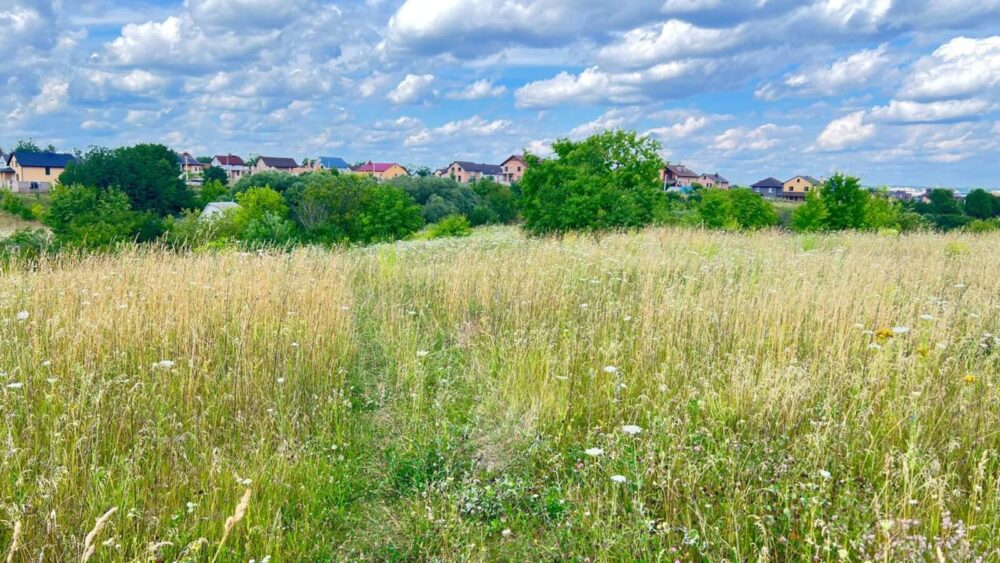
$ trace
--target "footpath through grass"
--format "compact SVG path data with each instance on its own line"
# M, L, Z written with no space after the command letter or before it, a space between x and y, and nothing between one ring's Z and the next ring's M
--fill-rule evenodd
M142 248L115 256L59 257L34 268L5 271L0 289L0 555L18 561L79 559L91 546L94 560L493 560L856 560L995 559L1000 541L1000 390L1000 236L954 235L887 237L860 234L799 237L778 233L735 235L688 230L656 230L604 237L529 240L510 229L491 229L467 239L404 243L343 252L302 249L291 254L176 255ZM236 508L249 489L245 515ZM93 523L114 507L104 525Z

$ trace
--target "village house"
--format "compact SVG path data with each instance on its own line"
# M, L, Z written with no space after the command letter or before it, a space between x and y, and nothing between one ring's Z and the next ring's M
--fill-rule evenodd
M396 163L374 163L370 161L368 162L351 168L352 173L367 175L371 176L378 180L388 180L396 177L408 175L408 171L402 166Z
M188 152L185 152L177 155L178 165L181 171L181 175L184 180L190 183L194 178L199 180L206 165L200 162Z
M351 172L351 167L344 159L337 157L318 157L313 163L313 168L316 170L335 170L343 175Z
M730 187L730 182L726 179L717 173L713 174L703 174L698 178L698 182L706 188L710 188L728 190Z
M700 176L685 166L681 165L668 164L661 172L661 180L665 188L674 187L689 187L698 181Z
M797 176L785 182L784 182L781 196L786 199L795 200L803 200L809 191L821 185L820 181L810 176Z
M250 173L257 173L267 171L272 171L283 172L291 174L298 174L301 168L294 158L280 157L274 157L260 156L252 168Z
M75 160L73 155L48 152L28 152L16 151L10 155L4 164L0 168L0 186L12 192L46 192L58 183L58 178L69 163Z
M221 168L226 172L229 183L234 183L244 176L249 175L250 169L240 156L231 155L216 155L211 162L211 166Z
M478 181L484 179L497 180L503 173L502 167L498 165L484 164L465 161L455 161L446 168L446 174L450 177L461 183L467 183L473 181Z
M498 181L505 184L513 184L521 180L528 166L522 157L518 155L512 155L500 165L502 171Z
M752 185L750 190L766 198L780 198L785 185L783 182L773 177L768 177Z

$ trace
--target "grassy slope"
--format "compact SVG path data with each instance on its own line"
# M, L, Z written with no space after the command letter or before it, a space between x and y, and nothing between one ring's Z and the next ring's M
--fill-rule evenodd
M0 412L4 420L0 479L0 554L8 546L15 521L23 531L15 560L78 558L95 517L118 508L98 539L98 559L206 559L217 550L225 522L246 488L253 490L248 512L221 548L221 560L431 559L685 559L902 559L913 549L930 558L938 540L945 558L960 560L1000 544L998 345L989 354L982 333L1000 333L1000 236L922 235L899 238L852 235L802 238L774 232L747 236L663 229L599 239L525 240L512 230L495 228L468 240L409 243L341 253L302 250L289 255L166 255L153 252L64 260L29 272L6 272L0 299ZM870 329L910 326L874 349ZM620 430L626 423L643 427L635 437ZM911 535L930 538L927 552Z

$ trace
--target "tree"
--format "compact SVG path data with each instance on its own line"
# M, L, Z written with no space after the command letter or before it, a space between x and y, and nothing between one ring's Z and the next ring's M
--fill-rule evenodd
M869 198L866 206L864 223L866 228L875 230L882 229L898 229L900 226L900 215L901 209L899 205L889 197L887 191L883 189L878 192Z
M236 201L240 206L233 216L233 224L238 233L245 233L254 221L263 221L266 215L270 214L282 220L287 219L289 215L289 207L280 193L268 187L252 188L236 195Z
M198 193L199 207L202 208L212 202L229 201L233 201L229 194L229 190L222 183L217 180L208 180L203 185Z
M732 203L727 193L722 190L709 190L702 194L701 202L698 207L698 212L704 226L709 228L718 229L732 229L738 227L733 214Z
M724 191L730 199L733 218L739 228L753 230L768 227L777 224L778 220L777 214L773 206L760 195L747 188L735 188Z
M615 131L593 136L579 143L564 139L552 144L557 157L543 161L532 155L526 155L529 166L520 184L525 229L534 234L554 233L576 230L595 231L620 228L638 228L652 223L661 193L659 189L659 171L664 164L658 153L660 145L650 138L637 136L634 132Z
M793 211L791 224L793 229L800 232L811 232L824 230L827 225L828 212L823 199L818 191L810 191L806 196L804 204L798 207Z
M303 177L297 176L283 172L273 171L266 171L244 176L238 180L230 191L235 195L253 188L268 187L282 194L302 185L305 180Z
M479 196L480 202L473 210L469 217L473 225L479 225L493 223L507 224L513 222L518 217L518 204L517 199L510 185L501 184L490 179L485 179L474 183L473 188L474 192Z
M367 187L363 194L359 207L359 213L349 227L348 233L351 240L364 243L389 242L405 238L421 229L424 224L421 209L406 192L394 186L383 184L375 184Z
M122 147L115 149L93 148L80 160L69 164L59 179L60 184L92 186L105 190L120 190L128 196L133 210L141 212L150 211L159 216L173 215L195 204L194 195L180 177L176 153L163 145L141 144L130 147Z
M928 203L928 213L940 215L961 214L962 212L953 190L941 188L936 188L931 190L927 193Z
M162 234L163 229L158 219L150 213L140 213L132 210L130 200L124 192L116 189L104 190L92 187L59 185L51 192L49 209L44 222L49 226L58 242L69 245L96 248L106 247L118 242L133 240L141 242L152 240Z
M224 186L228 186L229 180L228 175L225 170L220 167L210 166L204 169L202 176L204 182L217 181Z
M56 152L56 147L51 144L44 148L39 147L32 138L24 140L19 140L12 151L13 152L31 153L52 152Z
M460 215L471 216L472 212L480 203L480 198L475 189L467 184L461 184L450 178L443 178L431 176L402 176L392 179L388 183L403 190L412 197L417 204L422 206L423 218L429 223L434 223L449 215Z
M863 189L858 178L843 175L838 173L829 179L822 188L821 194L828 213L826 221L828 227L835 230L852 229L859 229L865 227L865 211L869 196L868 192Z
M994 206L994 197L983 189L977 189L970 192L966 197L964 201L964 210L965 214L971 217L984 220L992 217L995 213Z

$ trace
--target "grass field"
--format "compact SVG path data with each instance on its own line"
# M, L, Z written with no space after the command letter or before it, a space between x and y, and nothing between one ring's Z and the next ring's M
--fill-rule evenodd
M740 235L687 230L649 230L640 234L531 240L510 229L494 229L474 237L331 252L178 255L152 250L53 261L3 273L0 294L0 556L12 561L164 561L449 560L883 561L999 559L1000 534L1000 293L1000 235Z

